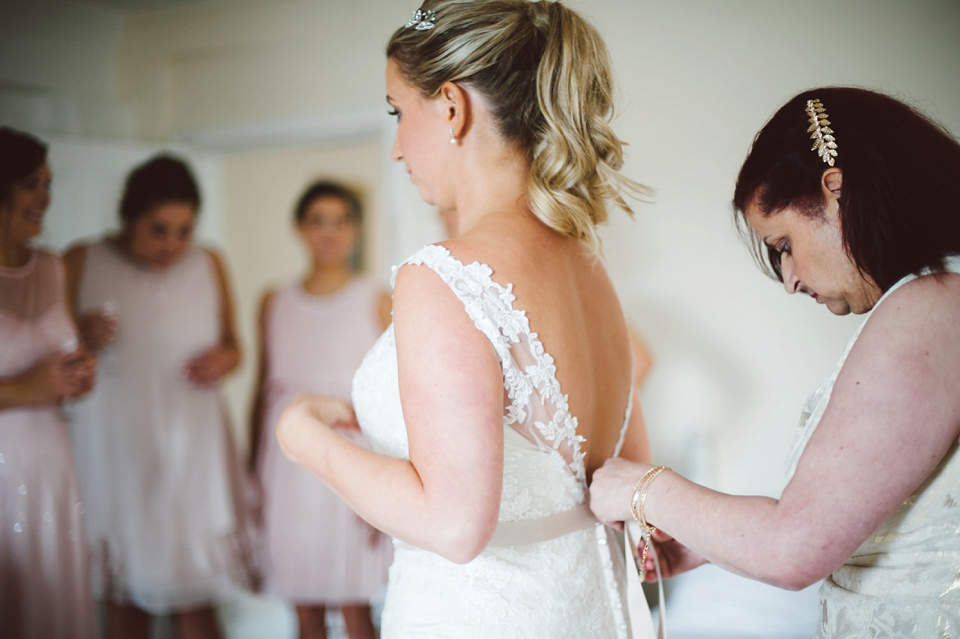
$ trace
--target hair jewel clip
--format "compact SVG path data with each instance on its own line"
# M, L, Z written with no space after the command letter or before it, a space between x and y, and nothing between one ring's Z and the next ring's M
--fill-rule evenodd
M425 31L434 28L436 20L435 12L433 10L423 11L420 8L414 11L411 20L406 23L405 28L413 28L418 31Z
M825 109L819 99L811 99L807 101L806 110L811 124L807 130L814 142L810 150L815 150L824 162L833 167L835 162L834 158L838 156L836 140L833 135L834 131L830 127L830 122Z

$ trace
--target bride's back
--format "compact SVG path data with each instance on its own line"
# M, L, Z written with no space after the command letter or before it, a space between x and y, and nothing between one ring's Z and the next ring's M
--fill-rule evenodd
M492 267L494 281L504 286L511 285L515 297L514 308L526 314L531 332L536 334L545 351L553 360L561 392L566 395L570 414L577 420L577 434L585 438L581 445L587 476L614 452L625 420L631 385L631 359L627 329L620 303L601 259L583 242L558 234L531 216L508 222L494 219L458 240L446 244L453 254L464 263L479 261Z
M622 194L643 195L645 188L620 174L624 145L609 125L613 111L613 76L606 46L597 31L577 13L560 2L427 0L413 21L393 34L388 45L388 99L400 121L392 157L403 160L425 199L443 210L457 211L463 236L447 244L453 256L465 265L476 261L491 266L495 283L512 286L516 309L525 311L530 327L555 365L555 375L570 415L574 416L587 476L615 451L625 419L631 383L630 347L622 310L602 263L590 247L597 245L596 228L606 221L609 207L630 210ZM449 132L448 144L442 143L437 131ZM562 451L569 461L573 451Z

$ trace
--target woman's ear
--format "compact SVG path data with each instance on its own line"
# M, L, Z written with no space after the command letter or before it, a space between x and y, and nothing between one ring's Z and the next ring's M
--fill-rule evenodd
M441 86L439 94L439 101L447 126L451 129L453 138L459 139L465 134L469 121L470 102L468 93L460 86L454 82L446 82Z
M829 200L831 198L837 199L840 196L842 183L842 170L838 166L825 170L822 176L821 181L824 198Z

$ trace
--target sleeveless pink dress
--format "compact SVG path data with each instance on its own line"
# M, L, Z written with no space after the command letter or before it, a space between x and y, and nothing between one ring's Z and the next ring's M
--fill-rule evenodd
M390 540L366 524L318 478L282 455L275 434L278 416L297 393L310 393L350 400L353 375L381 331L376 314L382 290L372 281L357 276L334 294L318 297L307 294L298 281L279 288L272 297L266 320L266 374L264 408L258 469L265 489L264 517L267 555L265 589L301 604L329 604L366 603L384 587L391 556ZM357 440L363 437L356 431L347 435Z
M100 353L96 390L76 407L72 435L80 481L87 508L87 532L93 551L94 588L98 597L131 604L157 615L210 605L249 582L249 520L242 503L241 467L218 388L195 388L182 375L184 362L213 346L219 338L221 301L212 258L203 248L192 246L180 260L166 269L144 268L129 261L108 240L88 246L78 303L81 312L111 306L118 317L118 337Z
M70 443L59 405L14 408L0 411L0 636L39 639L96 637L96 617L91 589L83 515ZM42 358L76 347L76 334L65 307L62 268L58 258L46 252L34 251L28 263L20 268L0 268L0 378L21 375Z

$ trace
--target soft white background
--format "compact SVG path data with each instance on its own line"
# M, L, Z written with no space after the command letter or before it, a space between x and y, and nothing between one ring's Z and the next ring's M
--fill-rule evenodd
M729 203L736 173L755 132L781 103L802 89L825 84L855 84L892 92L940 119L956 135L960 133L960 2L949 0L575 0L568 3L593 21L609 44L618 81L617 129L630 146L626 174L656 188L655 202L638 206L634 222L619 214L604 233L606 258L630 320L649 343L656 365L642 397L657 460L688 470L709 484L728 491L777 495L783 484L783 462L803 399L829 371L858 318L836 318L807 298L789 297L757 270L733 228ZM343 147L346 177L368 191L376 225L368 246L374 275L386 282L389 264L441 234L432 213L384 158L391 130L383 100L383 47L391 31L408 19L415 4L396 0L78 0L74 1L0 0L0 122L31 130L52 142L51 162L57 184L45 241L57 247L111 225L124 171L154 151L172 145L195 161L205 190L203 236L223 250L231 262L248 353L255 299L265 283L294 275L299 267L287 222L290 206L305 181L331 170L321 155ZM275 188L272 204L243 194L252 153L264 160L253 174ZM247 372L229 387L233 413L242 428L250 383ZM282 228L289 236L279 243L264 240L266 229ZM356 160L368 149L381 150L377 160ZM843 130L836 132L842 154Z

